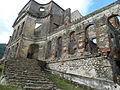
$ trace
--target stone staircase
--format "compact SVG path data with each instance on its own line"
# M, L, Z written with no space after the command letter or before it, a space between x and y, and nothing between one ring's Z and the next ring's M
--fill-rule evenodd
M54 83L50 81L45 74L44 71L43 72L38 64L38 61L33 59L12 59L10 60L5 61L5 65L4 72L5 78L8 84L9 84L18 88L21 88L31 90L56 90L56 86L53 84Z

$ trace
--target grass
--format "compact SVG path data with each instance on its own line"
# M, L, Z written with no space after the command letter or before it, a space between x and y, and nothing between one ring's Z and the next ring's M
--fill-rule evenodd
M15 88L10 86L0 85L0 90L18 90Z
M66 82L66 81L59 78L57 76L47 72L46 75L47 73L48 78L56 84L58 88L59 88L63 90L85 90L72 84L68 82Z
M2 71L4 67L1 65L0 66L0 77L2 75Z

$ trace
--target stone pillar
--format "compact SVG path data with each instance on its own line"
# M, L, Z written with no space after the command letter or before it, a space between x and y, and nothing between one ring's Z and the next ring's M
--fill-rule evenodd
M63 59L67 58L68 54L68 39L66 34L65 36L63 36L62 44L63 42L62 49L62 59Z
M64 17L64 24L66 25L71 22L71 9L69 8L65 10Z
M56 39L54 39L55 40L52 40L51 52L52 50L51 54L51 61L54 61L55 60L56 50Z

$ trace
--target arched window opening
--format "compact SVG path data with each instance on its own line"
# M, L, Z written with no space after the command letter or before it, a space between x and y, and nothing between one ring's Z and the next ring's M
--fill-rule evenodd
M96 37L96 33L95 26L96 25L90 24L87 28L88 37L91 39L95 38Z
M110 44L111 42L111 47L113 47L120 48L120 36L119 38L120 32L120 16L116 15L112 15L114 16L110 16L108 19L108 24L107 22L109 29L110 42L111 40Z
M25 20L22 24L21 29L19 34L21 35L23 31L25 22Z
M15 40L17 38L20 27L19 25L18 27L15 34Z
M75 32L76 31L74 31L70 33L69 36L68 51L68 55L69 54L73 55L75 53L76 49L75 45L76 45Z
M15 40L16 29L15 29L12 36L13 36L13 40Z
M92 54L98 53L97 41L96 37L96 33L95 26L92 24L91 24L87 26L85 33L86 37L85 35L86 38L85 47L86 45L85 49L86 51L91 53Z
M46 54L45 58L47 59L51 57L51 44L52 44L50 40L47 44Z
M107 24L108 26L108 31L110 43L110 49L111 47L110 55L114 58L120 58L120 53L119 55L120 51L120 36L119 38L120 32L120 16L116 15L113 15L109 17L108 20Z
M56 56L57 58L61 57L62 53L62 37L59 37L56 42Z
M120 27L120 16L111 16L108 21L109 21L109 25L110 23L113 27L117 28Z
M42 27L40 27L44 24L40 22L38 23L36 23L34 33L35 36L39 36L39 35L41 32Z
M18 42L15 48L15 52L16 52L14 57L16 58L18 53L18 48L19 44Z

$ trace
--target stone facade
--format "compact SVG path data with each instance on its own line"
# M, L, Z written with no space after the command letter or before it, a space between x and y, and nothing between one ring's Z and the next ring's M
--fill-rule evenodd
M79 83L90 87L95 88L102 90L117 90L120 86L119 78L120 72L120 2L119 0L103 8L85 16L83 16L77 11L71 13L71 9L69 8L65 10L53 1L46 4L40 4L33 0L30 0L23 8L18 15L18 16L13 25L14 31L12 36L10 36L10 39L7 45L5 55L4 55L6 59L13 58L23 58L36 59L42 61L46 61L48 69L50 69L51 72L71 81ZM119 86L114 86L117 84Z

